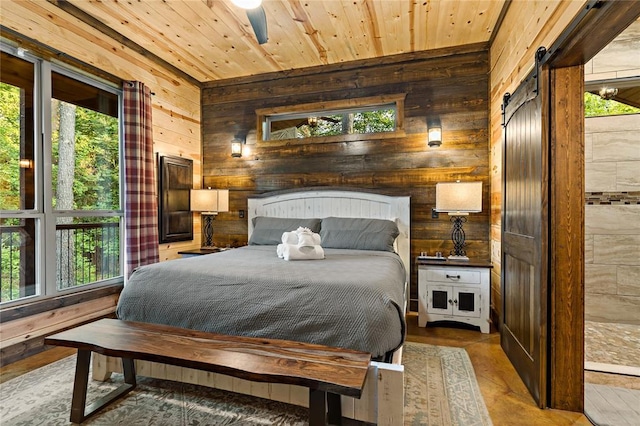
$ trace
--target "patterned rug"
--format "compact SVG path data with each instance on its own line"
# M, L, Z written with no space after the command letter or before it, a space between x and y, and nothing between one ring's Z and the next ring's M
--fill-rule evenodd
M481 394L469 356L464 349L458 348L411 343L406 343L403 356L405 371L405 405L404 409L405 425L447 426L451 425L476 426L486 426L493 425Z
M306 425L308 413L305 408L200 386L162 380L138 377L138 385L131 393L83 423L87 425L152 425L163 426L242 425L280 425L285 426ZM407 342L404 353L405 375L405 425L492 425L479 390L470 360L464 349L441 347ZM0 385L0 422L1 426L69 425L69 414L75 365L75 355L28 373ZM113 391L123 380L122 375L114 374L108 382L89 382L89 401Z

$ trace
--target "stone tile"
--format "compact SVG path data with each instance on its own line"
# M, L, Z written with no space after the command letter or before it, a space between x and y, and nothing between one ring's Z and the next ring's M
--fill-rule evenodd
M640 160L640 141L637 129L633 131L611 131L593 134L593 149L592 162L611 161L623 161Z
M617 162L616 185L617 191L640 191L640 161L625 161L621 162ZM640 151L640 142L637 147Z
M617 190L617 162L587 162L585 165L585 188L586 192L609 192Z
M601 80L612 80L617 78L617 72L613 71L611 72L605 72L595 73L589 74L588 78L589 79L584 82L588 82L596 80L598 81Z
M615 71L634 69L640 68L640 55L633 55L628 53L632 52L636 52L640 51L640 39L636 40L629 39L622 41L617 41L607 46L593 58L593 67L594 73L610 72Z
M637 69L632 69L624 70L617 72L617 78L634 77L640 76L640 68L635 68Z
M615 295L617 292L617 275L615 266L592 264L585 264L585 292L591 294L610 294Z
M591 133L587 134L585 134L585 146L584 150L585 161L587 164L591 162L593 157L593 137Z
M587 293L585 296L585 320L601 322L615 322L633 324L640 326L640 309L637 308L640 306L640 297L630 296L619 296Z
M585 235L585 263L588 264L593 263L593 242L594 240L593 235Z
M640 205L587 205L585 208L585 235L607 235L611 236L618 235L640 235L640 222L639 218L640 210Z
M592 117L585 118L585 134L617 131L618 132L622 131L622 132L626 131L631 132L640 130L640 114L631 114L627 115L610 116Z
M596 322L587 320L585 323L585 361L633 367L640 367L640 326L633 324L627 324L619 322Z
M640 258L637 261L638 266L629 266L621 265L617 267L617 292L619 295L636 296L640 297ZM640 311L640 306L638 308Z
M640 254L640 235L594 235L594 262L599 264L620 265L627 265L632 266L637 265Z

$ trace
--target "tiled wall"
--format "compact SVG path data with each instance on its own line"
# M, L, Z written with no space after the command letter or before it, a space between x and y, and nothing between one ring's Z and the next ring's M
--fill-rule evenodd
M640 114L634 115L586 118L585 125L586 197L585 238L585 250L586 320L640 324Z

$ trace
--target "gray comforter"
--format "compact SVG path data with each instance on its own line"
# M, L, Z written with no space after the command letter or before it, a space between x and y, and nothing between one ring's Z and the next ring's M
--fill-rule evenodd
M326 258L322 260L296 261L285 261L276 257L276 246L249 246L225 252L159 263L138 268L132 275L118 301L117 314L120 319L155 323L226 334L295 340L366 351L377 357L398 348L404 340L405 326L403 314L405 271L399 256L389 252L325 249Z

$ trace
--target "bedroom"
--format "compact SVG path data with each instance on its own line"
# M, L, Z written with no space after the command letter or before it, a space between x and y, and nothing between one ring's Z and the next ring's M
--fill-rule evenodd
M412 255L428 250L433 251L448 243L450 228L445 218L430 220L436 182L473 174L485 183L484 204L492 208L472 216L467 228L470 255L491 258L499 264L500 212L500 108L502 93L513 90L533 65L528 48L552 43L582 6L575 2L551 2L538 5L516 2L511 5L497 34L483 34L480 39L465 41L465 46L456 48L439 45L443 50L410 54L404 58L388 58L388 65L372 59L356 65L338 64L308 70L306 75L287 72L294 80L282 79L280 87L295 86L295 92L303 91L307 80L316 79L315 95L290 96L281 105L293 105L329 99L349 87L348 82L355 82L354 96L363 97L375 94L376 86L369 83L371 76L381 77L385 94L411 91L405 110L405 137L382 143L339 144L332 148L336 151L322 153L318 145L272 150L248 145L260 159L248 155L238 158L230 158L230 141L256 127L254 109L270 106L260 94L266 83L250 77L207 83L202 89L191 79L158 65L146 56L124 45L113 51L114 42L99 31L77 20L52 3L2 2L3 36L26 43L38 41L121 79L139 80L147 83L155 94L153 101L155 152L194 159L194 181L216 188L231 189L229 213L220 214L215 224L218 245L239 245L246 241L246 219L239 218L239 211L246 208L246 196L252 193L303 186L343 186L380 189L399 195L412 191ZM433 83L407 81L394 71L394 60L401 60L418 73L428 74L428 66L458 80L433 87ZM78 322L113 308L115 296L108 295L91 302L90 313L71 313L63 308L57 311L60 326ZM424 145L427 117L432 114L443 120L443 147L430 149ZM161 259L177 258L179 251L200 245L196 240L192 243L164 244L160 246ZM234 118L216 124L211 116L222 100ZM230 93L242 82L256 93L255 97L243 100ZM493 301L499 301L500 276L497 267L492 277ZM528 23L522 37L514 37L512 32L524 22ZM308 160L280 160L279 156L296 158L299 152L310 156ZM36 325L23 334L41 336L40 326ZM336 77L331 85L325 83L321 73ZM414 301L416 288L414 270L411 281ZM317 170L327 162L332 165L326 172ZM320 153L326 162L313 161ZM197 214L194 234L199 235ZM497 23L499 10L491 16ZM346 163L342 154L346 154L352 162ZM90 48L85 40L93 41Z

